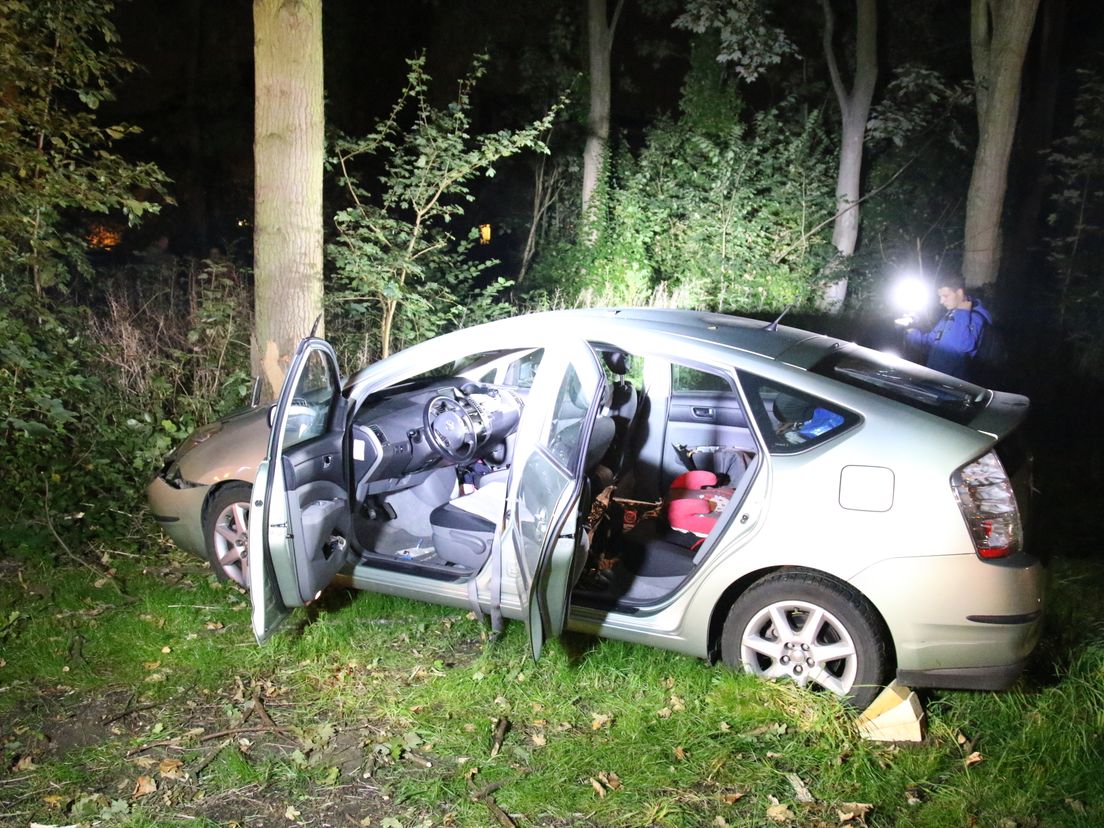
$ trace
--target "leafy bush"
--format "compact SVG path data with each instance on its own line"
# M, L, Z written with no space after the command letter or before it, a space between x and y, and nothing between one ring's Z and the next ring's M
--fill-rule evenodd
M10 527L5 534L27 548L56 546L58 541L117 539L127 533L132 516L141 512L144 489L166 452L195 426L244 403L249 389L248 358L249 294L238 271L227 263L186 262L154 266L128 267L102 274L95 283L77 287L75 295L50 301L36 295L30 286L11 291L12 302L0 311L0 449L5 459L6 497L0 500L0 524Z
M793 119L773 110L746 123L733 85L721 76L707 49L700 49L684 89L680 117L661 119L647 134L639 153L623 148L609 160L607 179L596 195L596 209L583 230L584 240L563 239L545 251L533 269L533 285L545 295L600 295L616 302L652 301L657 290L685 305L723 310L758 311L812 302L818 269L831 253L822 236L809 232L831 213L832 171L830 154L816 117Z
M1104 135L1104 76L1099 69L1079 71L1080 87L1076 101L1076 115L1072 134L1056 142L1048 158L1054 181L1048 218L1047 257L1055 276L1053 298L1056 309L1056 327L1075 349L1080 369L1098 379L1104 379L1104 340L1099 321L1104 313L1104 295L1099 286L1099 262L1104 251L1104 161L1099 151Z
M99 125L95 113L101 103L112 99L111 83L135 67L118 52L116 30L110 19L113 4L91 0L0 0L0 73L5 87L0 97L0 260L7 271L30 273L38 290L67 279L72 266L90 274L84 245L74 227L72 212L120 212L134 225L144 214L158 211L158 199L166 199L166 176L153 164L128 162L114 151L115 142L140 130L128 124Z
M371 330L375 335L361 340L362 355L388 356L393 344L399 347L433 336L450 324L469 323L506 312L496 299L508 283L501 279L480 286L479 276L492 262L474 260L467 255L476 236L476 228L466 235L453 229L464 213L464 205L474 199L469 187L479 175L493 176L498 161L527 149L547 152L540 138L552 121L556 110L519 129L472 136L472 92L485 71L485 57L477 57L472 71L460 81L456 97L446 108L432 105L428 96L431 80L424 67L424 56L410 60L406 86L388 117L363 138L338 138L330 163L350 203L333 217L338 234L326 250L336 269L327 293L332 319L338 329L360 328L362 338ZM383 166L383 174L371 179L361 168L368 161Z

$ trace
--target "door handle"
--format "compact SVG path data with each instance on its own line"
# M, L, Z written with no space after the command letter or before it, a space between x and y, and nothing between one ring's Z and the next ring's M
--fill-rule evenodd
M700 419L712 419L715 414L715 409L711 407L694 406L692 409L693 416Z

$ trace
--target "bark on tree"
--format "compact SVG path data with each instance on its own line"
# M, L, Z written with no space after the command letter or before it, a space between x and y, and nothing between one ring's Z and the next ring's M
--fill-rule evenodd
M587 6L588 22L588 46L590 93L586 140L583 159L582 208L584 217L590 207L593 194L598 182L608 143L610 124L611 94L611 79L610 58L615 29L625 0L617 0L612 19L607 18L607 0L588 0Z
M531 265L536 252L538 238L548 210L558 199L563 188L563 180L560 167L553 165L549 171L548 155L541 154L534 169L533 196L529 229L522 255L522 259L514 285L521 285Z
M834 222L832 241L841 257L849 257L854 253L858 238L860 215L859 206L864 138L877 77L877 17L876 0L856 0L856 43L854 80L849 91L844 84L833 45L835 22L830 0L822 0L824 19L823 46L831 80L841 112L841 143L836 192L836 216ZM848 277L842 276L825 289L821 304L826 311L839 312L846 294Z
M323 129L323 83L322 0L254 0L255 114L254 158L255 168L254 270L255 277L253 369L264 376L271 394L278 389L298 340L309 333L313 322L322 312L323 223L322 219Z
M1018 114L1024 58L1033 28L1039 0L971 0L971 47L976 90L979 138L967 199L963 265L963 275L968 288L977 288L995 283L1000 266L1001 242L1000 225L1007 185L1008 167Z

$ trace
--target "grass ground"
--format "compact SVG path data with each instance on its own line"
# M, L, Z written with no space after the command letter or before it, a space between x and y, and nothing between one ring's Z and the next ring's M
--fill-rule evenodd
M1055 561L1049 627L1033 667L1017 688L1005 693L938 692L927 696L928 736L918 745L875 744L858 739L850 717L834 700L751 679L686 657L618 642L571 639L549 646L538 664L529 659L524 627L512 623L501 640L490 642L483 625L462 612L374 595L335 591L264 648L253 644L245 595L212 579L199 563L150 539L146 552L99 550L85 561L0 558L0 824L159 826L177 825L552 826L1032 826L1098 826L1104 824L1104 633L1104 567L1094 558Z

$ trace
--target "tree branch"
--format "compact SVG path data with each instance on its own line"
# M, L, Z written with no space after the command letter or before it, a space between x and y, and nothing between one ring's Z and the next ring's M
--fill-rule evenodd
M774 257L773 261L777 264L782 262L793 250L802 245L812 236L822 229L836 220L839 216L876 195L891 185L919 156L918 151L884 183L861 197L854 202L850 203L831 217L819 223Z
M606 48L607 52L611 51L615 32L620 16L624 6L624 0L618 0L612 17L607 30L607 35Z
M842 113L845 117L850 106L850 96L842 81L833 43L835 18L831 5L830 0L822 0L822 6L825 20L823 38L823 47L832 85Z

